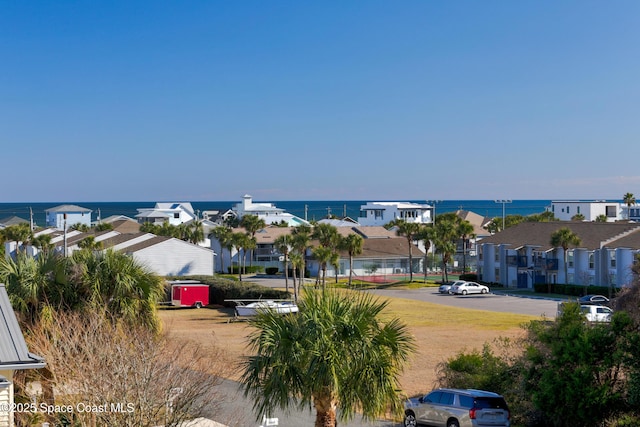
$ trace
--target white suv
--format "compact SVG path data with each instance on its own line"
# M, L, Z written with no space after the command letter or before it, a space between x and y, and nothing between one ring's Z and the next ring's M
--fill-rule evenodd
M405 404L404 427L414 427L420 424L437 427L510 427L510 412L504 398L499 394L487 391L470 389L450 389L443 388L437 389L422 397L409 399Z

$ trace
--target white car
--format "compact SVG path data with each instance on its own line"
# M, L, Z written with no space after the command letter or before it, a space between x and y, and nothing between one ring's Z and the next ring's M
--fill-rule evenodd
M455 286L466 282L462 280L458 280L452 283L447 283L443 284L439 287L439 291L440 293L449 294L451 293L451 288Z
M473 294L474 293L481 294L485 294L489 292L489 288L487 286L479 284L475 282L465 282L460 284L459 284L452 287L450 292L454 294L461 295Z

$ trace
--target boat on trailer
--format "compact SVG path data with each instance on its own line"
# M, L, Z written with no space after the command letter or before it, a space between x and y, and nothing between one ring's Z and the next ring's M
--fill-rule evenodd
M276 300L272 299L266 300L230 299L224 301L230 301L235 303L235 313L236 317L249 317L257 315L259 312L270 311L280 314L298 313L299 309L296 303L291 300Z

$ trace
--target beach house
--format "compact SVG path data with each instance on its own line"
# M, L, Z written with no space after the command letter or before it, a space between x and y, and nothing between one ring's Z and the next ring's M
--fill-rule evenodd
M240 221L244 215L254 215L264 220L267 225L285 223L289 226L292 227L304 224L308 225L309 222L301 218L291 214L271 203L254 203L251 195L246 194L243 197L241 202L234 205L232 209L232 213Z
M409 222L422 223L427 224L432 222L434 215L434 207L428 204L420 204L408 202L370 202L360 207L360 212L357 222L364 226L383 226L394 220L399 219Z
M78 224L88 226L86 227L91 227L91 211L92 210L75 205L67 204L50 208L45 210L46 220L46 227L54 227L60 230L71 227Z

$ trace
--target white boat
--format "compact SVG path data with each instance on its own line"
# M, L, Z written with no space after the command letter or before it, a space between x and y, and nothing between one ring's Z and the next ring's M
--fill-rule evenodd
M250 302L246 300L229 300L236 302L235 312L237 316L241 317L254 316L261 311L273 311L279 314L297 313L299 310L298 306L293 301L285 300L261 300Z

